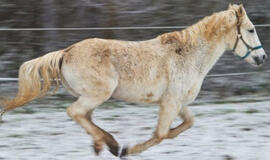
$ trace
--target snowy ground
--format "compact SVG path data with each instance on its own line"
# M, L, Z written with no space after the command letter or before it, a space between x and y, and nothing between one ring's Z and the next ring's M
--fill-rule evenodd
M270 101L263 102L224 104L209 104L190 106L195 116L195 126L182 134L175 139L171 140L165 140L160 144L138 155L128 157L127 160L174 160L178 159L185 160L213 160L227 160L231 159L256 160L263 160L270 159ZM98 157L93 154L91 138L76 124L66 115L65 109L71 102L71 100L62 100L50 98L37 101L29 105L6 114L0 124L0 159L7 160L78 160L115 160L120 159L113 156L106 150ZM97 123L106 130L113 134L120 144L125 145L132 145L136 143L150 138L156 124L158 108L157 106L150 106L134 105L121 102L111 101L98 108L94 114L94 118ZM178 120L174 124L175 126L182 121Z

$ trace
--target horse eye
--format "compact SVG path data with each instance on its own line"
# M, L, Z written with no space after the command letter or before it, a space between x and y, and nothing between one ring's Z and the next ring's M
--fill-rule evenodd
M251 29L247 31L251 32L249 33L254 33L254 29Z

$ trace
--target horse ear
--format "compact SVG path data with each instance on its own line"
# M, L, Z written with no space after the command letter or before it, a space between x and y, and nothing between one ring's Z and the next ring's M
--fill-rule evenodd
M238 14L240 17L245 15L246 13L245 12L245 8L244 10L243 4L241 4L239 5Z
M232 8L232 4L230 3L229 2L228 9L228 10Z

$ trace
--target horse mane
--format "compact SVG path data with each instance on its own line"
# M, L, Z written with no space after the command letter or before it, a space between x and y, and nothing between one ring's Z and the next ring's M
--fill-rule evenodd
M203 19L189 27L181 31L178 31L166 33L159 36L160 39L162 44L169 44L176 43L178 47L182 48L189 47L189 48L193 46L198 45L198 40L202 39L207 40L209 44L210 43L212 42L216 43L221 40L221 38L225 36L232 28L236 26L236 19L235 12L239 9L239 5L232 5L234 6L230 6L228 10L223 11L215 13L209 16L204 17Z

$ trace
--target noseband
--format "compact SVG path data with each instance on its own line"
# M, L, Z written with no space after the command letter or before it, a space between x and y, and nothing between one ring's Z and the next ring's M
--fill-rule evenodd
M242 56L238 56L242 59L244 59L249 56L250 53L255 50L262 48L262 45L261 45L254 47L250 46L243 38L243 35L242 37L240 26L241 28L241 23L240 23L238 14L236 12L237 22L237 36L236 41L232 50L232 51L234 54L237 47L239 40L240 40L244 43L248 50L245 55L241 57Z

